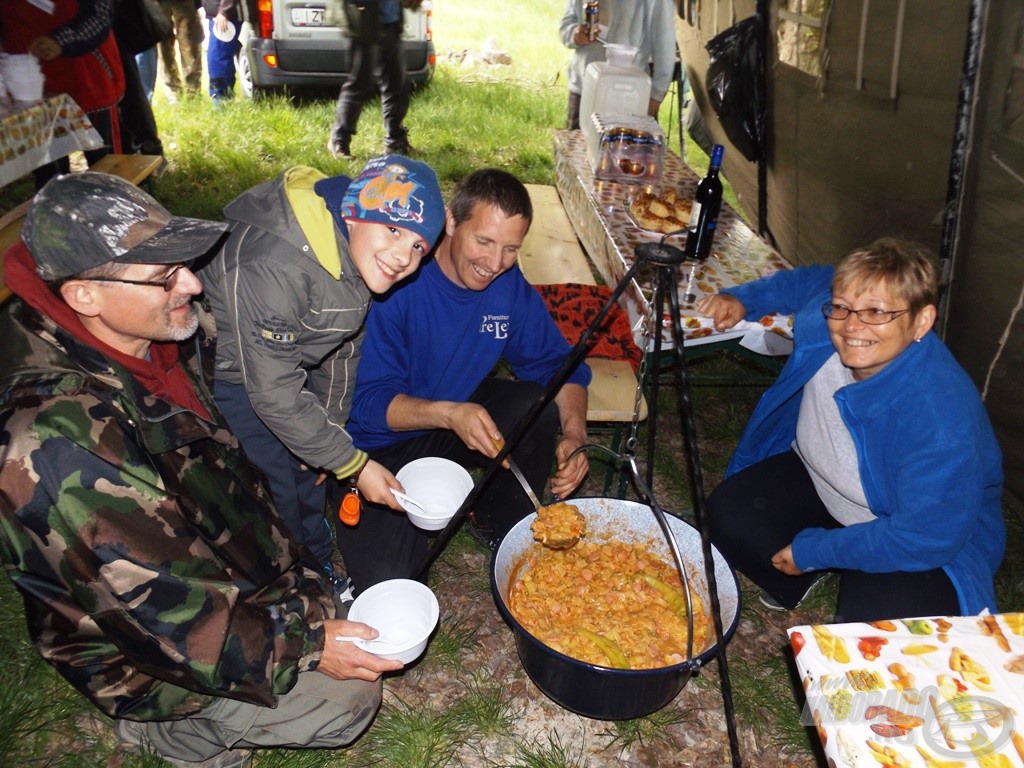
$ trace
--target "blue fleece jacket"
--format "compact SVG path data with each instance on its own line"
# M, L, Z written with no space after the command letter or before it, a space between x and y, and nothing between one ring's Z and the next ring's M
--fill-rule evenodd
M984 608L996 611L993 576L1003 557L1005 534L1001 505L1002 482L1001 453L975 385L935 334L930 332L874 376L839 389L835 396L841 415L856 444L863 488L876 520L833 530L805 529L793 541L793 559L801 570L854 569L868 572L944 570L955 587L963 614L976 614ZM775 384L764 394L743 434L726 473L730 474L792 447L804 385L835 351L820 307L831 298L832 267L808 267L784 272L725 291L742 301L750 319L775 311L794 314L794 351Z
M393 432L386 424L387 407L398 394L431 400L465 402L502 358L519 379L546 385L559 369L570 349L539 295L516 266L494 279L482 292L459 287L443 274L432 259L405 285L374 302L369 313L353 403L347 428L355 444L367 452L422 435L423 431ZM591 379L590 369L582 362L567 379L586 388Z

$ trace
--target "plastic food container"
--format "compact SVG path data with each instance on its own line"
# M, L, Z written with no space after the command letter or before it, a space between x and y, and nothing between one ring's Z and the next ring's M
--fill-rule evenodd
M665 143L664 133L655 118L645 115L641 116L612 113L594 113L585 125L588 160L597 179L653 186L660 184L663 170Z

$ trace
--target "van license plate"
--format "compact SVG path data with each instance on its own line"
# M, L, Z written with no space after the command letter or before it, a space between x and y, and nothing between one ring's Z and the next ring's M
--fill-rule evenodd
M292 24L296 26L323 26L325 22L325 10L322 8L291 8L291 15Z

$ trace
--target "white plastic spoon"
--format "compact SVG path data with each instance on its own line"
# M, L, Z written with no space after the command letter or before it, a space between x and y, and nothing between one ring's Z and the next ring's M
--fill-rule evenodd
M350 642L361 641L367 645L372 645L376 644L392 646L400 646L408 641L410 635L409 631L398 628L393 628L385 635L381 634L376 638L371 640L354 636L340 635L336 635L334 639L338 642Z
M415 507L419 512L419 514L428 515L429 513L425 506L408 495L393 488L389 488L392 494L401 505L408 511L415 511L409 509L410 506Z

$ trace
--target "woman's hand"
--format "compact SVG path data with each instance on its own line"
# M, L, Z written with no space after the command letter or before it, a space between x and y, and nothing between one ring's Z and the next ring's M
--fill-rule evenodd
M788 575L795 576L801 575L802 571L796 566L793 558L792 545L788 545L777 552L772 558L772 563L775 568L781 572Z
M359 648L350 641L337 641L336 636L350 636L370 640L378 637L378 631L363 623L340 620L326 620L324 624L325 639L323 652L317 670L337 680L358 679L372 682L378 679L383 672L400 670L404 665L397 660L383 659Z
M699 314L712 318L716 331L724 331L734 326L746 316L746 310L743 304L733 296L726 294L715 294L702 298L696 308Z

